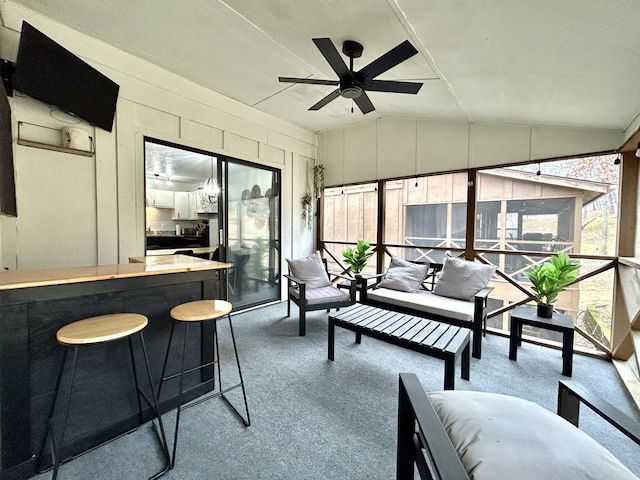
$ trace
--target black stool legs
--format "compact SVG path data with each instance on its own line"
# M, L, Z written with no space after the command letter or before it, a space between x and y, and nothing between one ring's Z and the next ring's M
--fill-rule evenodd
M179 391L178 395L173 448L171 459L171 469L175 466L180 418L181 411L201 403L211 398L220 397L228 404L236 415L245 426L250 426L250 419L245 389L230 315L227 314L232 341L240 383L224 388L222 384L218 338L217 319L213 319L214 357L212 362L205 363L185 370L185 361L187 350L187 341L190 322L185 322L182 350L182 355L180 372L171 375L165 376L171 346L177 321L173 321L162 372L161 380L157 395L159 399L164 381L179 377ZM183 405L184 385L184 375L188 373L206 368L214 365L213 381L213 391ZM239 387L242 389L246 419L224 394ZM215 364L217 364L217 388L216 385L216 369Z

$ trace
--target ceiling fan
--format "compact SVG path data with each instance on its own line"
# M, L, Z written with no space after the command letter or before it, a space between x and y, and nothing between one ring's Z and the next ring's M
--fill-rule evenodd
M417 94L423 83L386 80L375 80L376 77L413 56L418 52L408 40L401 43L369 64L358 71L353 71L353 59L361 57L364 47L356 41L348 40L343 42L342 52L351 60L348 68L330 38L314 38L313 41L337 75L340 80L329 80L306 78L279 77L280 82L338 86L338 88L309 108L309 110L318 110L340 96L354 100L364 115L376 109L365 92L371 91L413 94Z

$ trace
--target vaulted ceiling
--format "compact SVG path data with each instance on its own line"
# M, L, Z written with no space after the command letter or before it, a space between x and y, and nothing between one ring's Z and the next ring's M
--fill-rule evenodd
M381 116L395 116L449 121L589 127L625 130L640 112L640 9L637 0L318 0L190 0L168 1L146 0L14 0L24 6L239 101L314 132L333 130ZM405 40L410 40L419 53L377 78L425 83L417 95L375 92L368 93L376 110L364 115L346 98L339 97L317 112L307 110L336 87L279 83L278 76L336 79L336 75L314 44L311 38L330 37L339 51L344 40L355 40L365 46L362 57L354 62L356 71Z

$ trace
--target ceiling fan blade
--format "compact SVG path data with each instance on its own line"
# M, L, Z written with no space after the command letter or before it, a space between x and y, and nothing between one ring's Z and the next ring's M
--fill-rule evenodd
M362 76L365 83L418 53L417 49L407 40L406 40L361 69L358 73Z
M340 96L340 92L339 89L336 89L311 107L307 110L318 110L329 103L333 100Z
M376 110L366 93L363 91L361 95L353 99L364 115L370 112Z
M373 79L364 85L364 88L369 91L390 92L396 93L417 94L423 84L421 83L398 81L377 80Z
M330 80L307 78L280 77L279 78L279 82L290 83L297 83L308 84L325 85L338 86L340 81L334 80Z
M352 75L349 69L346 65L342 57L329 38L314 38L313 41L337 75L341 78L346 75Z

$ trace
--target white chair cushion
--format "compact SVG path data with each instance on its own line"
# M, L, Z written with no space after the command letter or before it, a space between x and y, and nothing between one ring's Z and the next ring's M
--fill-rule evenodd
M367 298L372 301L379 302L412 309L418 311L441 316L457 320L472 322L474 318L474 302L439 296L427 291L422 290L414 293L408 292L401 292L384 288L378 288L371 291L367 294Z
M295 259L286 259L292 276L306 283L306 288L309 289L330 286L331 284L318 250L315 253L306 257Z
M327 287L314 288L305 290L305 294L308 305L318 304L331 302L350 301L350 296L342 290L332 286L325 286ZM300 296L298 288L292 287L289 290L291 295L298 299Z
M564 479L579 480L600 480L607 479L626 480L639 480L608 451L585 433L557 415L532 402L515 397L490 393L463 391L429 392L429 397L471 480L507 479L530 480Z

